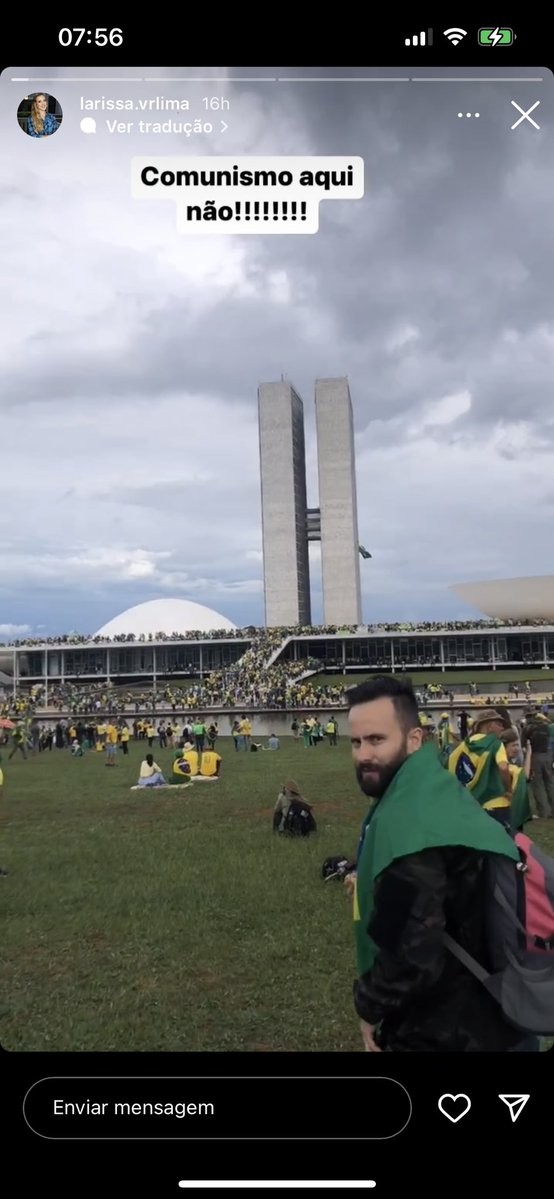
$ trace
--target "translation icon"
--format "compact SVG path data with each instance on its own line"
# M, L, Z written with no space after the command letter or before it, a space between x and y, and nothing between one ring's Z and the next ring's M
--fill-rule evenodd
M506 1104L510 1112L511 1120L514 1124L525 1107L530 1097L530 1094L520 1094L516 1095L510 1094L501 1094L497 1097Z

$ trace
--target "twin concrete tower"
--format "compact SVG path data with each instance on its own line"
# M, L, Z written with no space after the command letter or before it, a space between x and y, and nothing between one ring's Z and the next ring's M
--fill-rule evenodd
M308 545L310 541L321 541L323 600L323 624L330 625L360 624L362 620L359 555L370 556L358 543L358 530L353 419L348 380L342 379L316 380L315 397L320 508L308 509L307 502L304 413L302 400L287 381L262 384L258 390L265 610L265 626L311 625L311 605Z

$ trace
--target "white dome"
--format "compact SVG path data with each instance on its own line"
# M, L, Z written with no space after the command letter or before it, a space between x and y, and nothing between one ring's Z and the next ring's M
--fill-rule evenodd
M175 598L149 601L129 608L99 629L96 636L113 637L128 634L137 636L162 633L170 637L173 633L184 634L195 631L205 632L222 630L231 631L237 628L234 624L214 610L194 602Z

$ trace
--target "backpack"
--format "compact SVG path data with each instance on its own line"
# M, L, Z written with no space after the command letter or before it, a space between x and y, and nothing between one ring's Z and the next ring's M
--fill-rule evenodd
M347 874L356 869L356 861L350 861L346 856L336 856L334 857L328 857L324 862L321 869L321 877L326 881L335 878L343 879Z
M486 860L485 927L490 969L487 970L449 936L444 935L448 950L480 981L499 1004L507 1021L523 1033L545 1036L554 1036L554 860L525 834L506 829L519 849L519 862L497 855L488 855Z
M310 807L305 801L292 799L284 823L283 833L292 836L300 836L304 837L317 830L317 826Z
M543 720L536 720L527 725L525 731L525 739L530 741L533 753L539 755L543 755L549 753L550 741L550 736L549 725Z

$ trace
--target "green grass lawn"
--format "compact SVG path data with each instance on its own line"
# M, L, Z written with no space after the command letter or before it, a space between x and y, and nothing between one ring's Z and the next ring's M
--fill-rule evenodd
M325 744L309 750L286 739L279 753L235 753L231 740L222 737L223 778L215 784L198 784L183 792L131 792L144 749L133 745L128 759L119 754L117 769L106 768L102 754L90 753L81 760L57 751L25 761L3 762L5 781L0 861L10 872L0 881L4 911L1 958L0 1040L7 1050L96 1051L215 1051L361 1051L361 1043L350 991L355 970L350 905L340 884L321 882L319 869L326 855L354 852L366 801L356 788L347 741L334 750ZM303 843L281 841L271 833L272 807L281 784L287 776L295 777L314 804L319 834ZM552 826L536 821L532 831L554 850ZM172 752L158 751L155 758L168 770Z
M467 670L447 670L443 673L439 670L417 671L408 669L404 672L396 672L411 679L414 685L420 686L425 683L438 683L448 688L453 687L457 684L466 685L476 681L482 695L484 686L492 684L507 690L511 683L540 682L545 692L554 692L554 671L543 671L539 669L528 669L480 670L476 668ZM320 674L312 676L310 680L318 685L341 685L351 687L362 681L375 677L379 672L375 670L366 672L358 671L346 674ZM520 699L524 698L520 692Z

